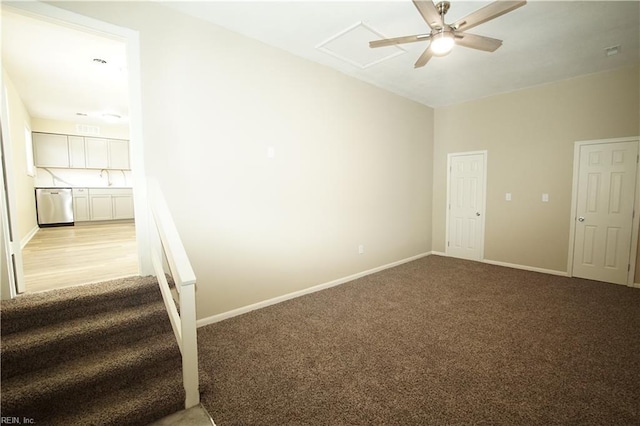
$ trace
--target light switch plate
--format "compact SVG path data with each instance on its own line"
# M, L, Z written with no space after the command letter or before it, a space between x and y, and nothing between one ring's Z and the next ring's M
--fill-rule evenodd
M549 200L549 194L545 193L543 193L542 196L542 202L548 202Z
M505 201L511 201L512 199L512 194L510 193L506 193L505 196Z

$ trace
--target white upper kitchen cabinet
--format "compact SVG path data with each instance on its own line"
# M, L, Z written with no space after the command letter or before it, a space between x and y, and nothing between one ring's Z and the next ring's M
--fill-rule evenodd
M109 140L109 168L114 169L121 169L126 170L130 169L129 152L129 141L125 140L115 140L111 139L113 140Z
M106 169L109 168L109 140L100 138L85 137L85 144L86 166L88 168Z
M86 168L85 149L85 142L84 137L78 136L68 136L69 150L69 159L71 168Z
M35 161L35 165L39 167L47 167L70 168L68 140L67 135L63 135L42 133L33 133L33 141Z
M33 132L33 138L35 161L35 165L39 167L71 168L78 169L105 169L130 170L129 141L125 140L43 133Z
M86 168L130 170L129 151L129 141L124 140L84 137L84 144L86 163Z

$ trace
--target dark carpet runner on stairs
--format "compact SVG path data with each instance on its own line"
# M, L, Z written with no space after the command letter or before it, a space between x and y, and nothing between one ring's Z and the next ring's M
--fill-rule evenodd
M112 281L25 295L1 303L1 417L19 418L22 423L54 425L145 425L184 408L184 390L182 384L180 355L155 277L132 277Z

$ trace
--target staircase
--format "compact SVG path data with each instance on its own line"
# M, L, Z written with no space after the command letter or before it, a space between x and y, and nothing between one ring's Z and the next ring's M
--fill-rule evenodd
M132 277L112 281L19 296L15 299L1 302L1 417L19 418L22 423L58 425L145 425L184 408L185 394L182 382L181 357L156 280L152 277Z

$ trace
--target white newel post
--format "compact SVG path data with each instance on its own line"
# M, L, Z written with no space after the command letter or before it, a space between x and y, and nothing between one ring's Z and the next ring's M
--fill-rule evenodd
M189 408L199 404L200 400L198 369L197 338L195 302L195 283L182 286L182 290L180 297L183 349L182 357L183 381L186 396L185 401L185 408Z

